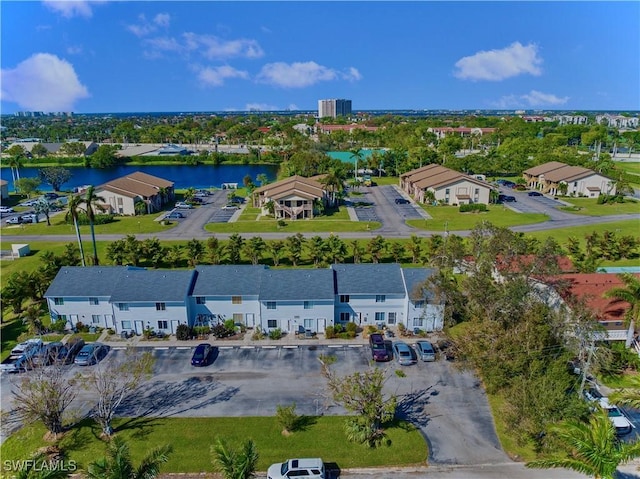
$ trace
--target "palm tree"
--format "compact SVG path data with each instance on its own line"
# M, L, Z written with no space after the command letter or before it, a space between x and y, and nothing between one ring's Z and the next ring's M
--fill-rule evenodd
M25 467L20 467L15 476L15 479L63 479L69 477L70 475L71 468L59 467L44 467L54 462L44 453L38 453L27 461L23 461Z
M85 259L79 226L78 222L79 216L79 208L83 201L79 195L74 195L68 198L66 217L64 219L68 221L70 217L73 221L80 252L82 266L86 266Z
M130 455L129 447L125 441L116 435L108 445L105 457L94 462L88 466L87 475L90 479L152 479L158 476L160 471L160 466L168 461L168 456L172 451L172 447L168 445L156 448L149 452L142 460L140 464L137 468L133 465Z
M222 439L218 439L217 443L212 448L213 460L214 468L222 474L225 479L248 479L253 477L259 457L254 441L250 439L243 443L239 451L228 446Z
M603 297L614 299L614 302L626 302L630 305L625 315L626 322L629 326L626 343L626 347L630 346L632 341L636 323L640 317L640 278L630 273L622 273L617 276L621 279L625 286L613 288L604 293Z
M97 250L94 227L95 215L95 208L96 208L103 212L104 208L100 203L105 203L105 199L103 197L96 195L95 190L93 186L89 186L86 191L84 197L81 201L85 208L87 216L89 220L93 246L93 265L99 265L99 259L97 254Z
M562 468L569 469L596 479L613 479L618 466L640 456L640 442L630 442L620 441L616 436L615 429L606 412L599 411L592 415L588 423L576 421L568 421L552 428L559 440L567 448L567 457L536 460L525 464L527 468Z
M610 402L621 406L627 406L636 409L640 409L640 376L636 375L629 379L630 387L618 390L609 396Z

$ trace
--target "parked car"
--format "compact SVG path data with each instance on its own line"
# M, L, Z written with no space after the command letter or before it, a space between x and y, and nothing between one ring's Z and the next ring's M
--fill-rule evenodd
M500 196L499 194L498 201L501 202L516 202L516 198L513 196L505 195L501 194Z
M81 337L77 336L72 336L67 342L62 350L60 350L58 357L58 361L63 364L69 364L73 363L76 357L85 345L85 341Z
M421 340L416 343L416 350L419 358L423 361L431 362L436 360L436 352L434 347L429 341Z
M393 347L394 355L400 365L408 365L415 364L416 360L413 355L412 350L407 344L401 341L397 341L393 343Z
M191 361L191 366L206 366L208 363L212 348L210 344L206 343L200 343L195 349Z
M78 353L74 360L74 364L84 366L97 364L99 362L107 355L108 351L108 347L101 343L91 343L85 345Z
M54 200L60 197L59 196L57 193L53 192L46 192L48 193L44 193L43 198L47 199L48 200Z
M226 205L221 208L226 210L229 209L238 209L238 206L234 204L228 204Z
M44 345L44 347L37 353L32 357L32 362L34 366L47 366L52 364L57 361L61 350L63 350L65 347L62 342L56 341Z
M529 193L528 191L528 196L532 197L536 197L543 196L543 194L537 191L530 191Z
M9 224L19 224L23 223L23 222L22 218L18 216L14 216L6 220L6 223Z
M603 397L603 396L598 389L594 386L592 387L588 387L583 390L583 395L587 401L592 402L600 401Z
M273 464L268 468L267 475L268 479L281 479L305 477L306 478L325 479L325 468L322 459L318 458L303 458L299 459L289 459L282 463Z
M508 180L500 179L496 181L496 183L501 186L507 187L508 188L512 188L516 186L516 183Z
M186 209L190 209L194 207L193 206L185 202L176 202L175 205L176 208Z
M34 213L30 213L23 215L20 217L23 223L37 223L38 221L38 215Z
M184 216L181 212L177 211L173 211L165 215L165 219L179 219L184 218Z
M13 208L4 206L0 206L0 214L6 214L13 213L15 212Z
M44 344L41 338L32 338L18 344L11 350L11 355L20 355L25 353L30 350L34 349L38 351L43 348Z
M410 201L404 198L396 198L395 201L396 204L409 204L410 202Z
M391 357L387 348L382 334L376 333L372 333L369 337L369 344L371 349L372 359L375 361L389 361Z
M194 196L190 201L193 203L202 204L203 202L203 201L202 197Z
M604 397L600 399L600 406L606 411L609 418L615 428L617 436L629 434L633 430L633 426L631 423L618 407L609 403L608 399Z

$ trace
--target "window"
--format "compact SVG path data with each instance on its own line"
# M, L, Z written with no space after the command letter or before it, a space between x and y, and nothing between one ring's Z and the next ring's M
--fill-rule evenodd
M267 301L266 304L266 309L271 310L275 310L277 306L275 301Z
M166 304L163 302L160 302L156 303L156 310L159 311L165 311L166 309Z
M269 329L274 329L278 327L278 320L274 319L271 319L267 321L267 325Z
M168 329L168 321L166 320L159 320L158 323L158 329L160 330L164 329Z
M231 300L232 302L232 304L242 304L242 297L240 296L232 296Z
M196 304L206 304L206 298L201 296L197 296L199 297L196 297Z
M423 300L416 300L415 302L414 300L414 305L416 308L420 308L424 307L425 301Z
M314 307L314 303L311 301L304 301L304 309L313 309Z
M90 297L89 300L89 304L92 305L99 305L99 301L98 298Z
M350 299L349 296L350 295L340 295L339 301L341 302L339 303L348 303Z
M388 319L388 323L391 324L396 324L396 314L398 313L393 312L389 312Z
M54 298L54 304L57 305L64 305L64 299L62 298L60 298L56 297L58 298Z
M67 315L61 314L59 315L57 315L57 320L64 320L66 323L67 319Z
M95 324L99 324L101 321L101 315L92 315L92 323Z
M129 311L129 305L126 303L118 303L118 307L119 311Z
M235 324L243 324L243 314L241 313L234 313L233 315L233 319Z
M384 295L376 295L375 303L381 303L386 301L386 296Z
M123 330L130 330L131 328L131 321L121 321L121 326Z
M376 312L375 315L375 321L378 322L384 322L385 320L385 312Z
M341 312L340 315L340 321L343 322L349 322L350 320L350 313L348 312Z
M413 327L422 327L423 325L423 318L413 318Z

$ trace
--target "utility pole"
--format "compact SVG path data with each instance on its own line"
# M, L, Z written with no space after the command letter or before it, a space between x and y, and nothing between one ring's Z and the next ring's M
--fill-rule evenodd
M580 397L582 397L589 370L595 349L593 342L592 342L588 349L587 359L583 369L582 367L582 377L579 392Z

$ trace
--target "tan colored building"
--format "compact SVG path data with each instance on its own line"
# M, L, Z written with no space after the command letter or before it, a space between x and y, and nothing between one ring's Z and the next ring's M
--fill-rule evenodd
M529 188L538 190L551 195L556 195L561 194L562 189L561 184L566 184L566 194L570 196L584 196L592 198L596 198L601 194L615 194L616 189L613 180L607 177L587 168L576 166L571 166L560 162L552 161L528 169L523 172L523 176Z
M309 219L314 217L314 203L319 200L326 205L328 200L327 192L324 186L319 182L313 179L296 175L284 180L263 186L255 190L253 194L253 206L262 208L263 214L268 214L268 203L273 200L275 217L277 219L288 219L292 220L301 219Z
M4 200L9 198L8 184L8 180L0 180L0 198Z
M110 181L95 188L96 195L105 199L103 206L107 212L120 215L136 215L136 203L144 202L147 213L161 210L164 205L174 199L174 183L170 181L141 172L135 172L129 175Z
M491 185L479 179L436 164L432 164L407 172L400 176L400 187L417 201L421 203L431 201L431 196L439 203L450 205L457 205L475 203L488 204L490 199Z

